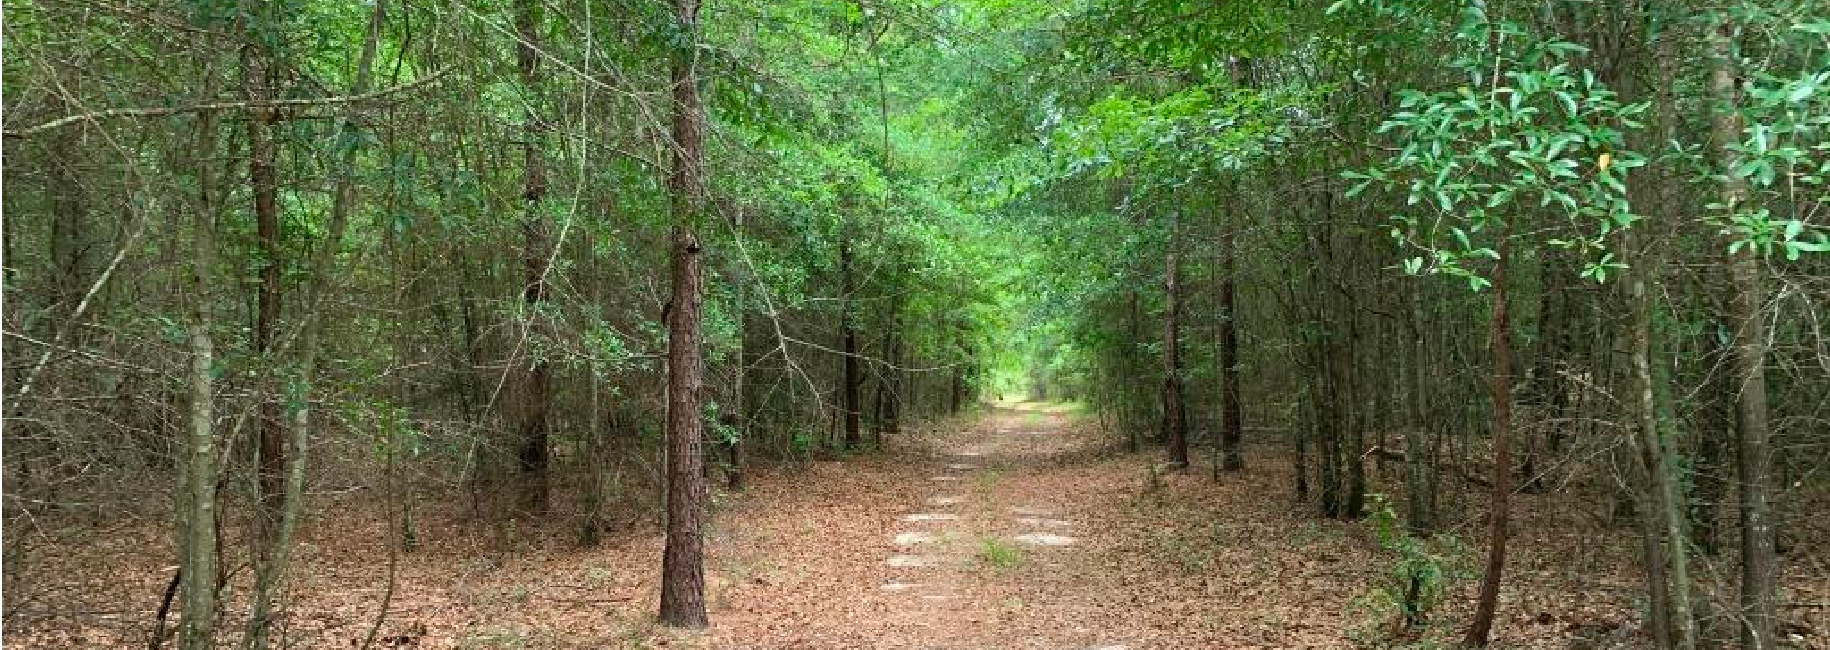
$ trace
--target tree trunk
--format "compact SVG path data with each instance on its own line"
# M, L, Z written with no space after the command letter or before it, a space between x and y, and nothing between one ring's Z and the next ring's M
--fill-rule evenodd
M1434 531L1434 521L1428 470L1434 459L1427 446L1425 437L1432 413L1430 405L1430 389L1427 371L1429 352L1422 286L1413 286L1408 301L1409 328L1412 340L1411 353L1406 368L1410 385L1411 426L1405 427L1404 438L1407 462L1404 469L1406 490L1406 523L1408 531L1415 536L1427 536Z
M1243 470L1242 441L1242 420L1238 366L1238 345L1235 294L1236 270L1236 215L1229 219L1220 241L1221 269L1222 274L1218 295L1220 315L1219 328L1219 350L1221 390L1221 433L1220 440L1221 456L1218 469L1232 471Z
M862 376L859 360L859 343L853 299L852 248L848 232L841 235L840 252L841 297L840 301L843 357L842 380L842 395L844 414L844 448L854 450L861 446L862 386Z
M882 408L882 427L885 434L894 435L900 433L900 422L902 410L903 336L901 329L901 309L902 297L899 292L892 300L886 330L885 354L887 366L884 371L884 402Z
M1737 448L1742 561L1741 594L1742 644L1750 650L1769 650L1777 647L1775 580L1777 565L1770 501L1772 453L1768 423L1766 386L1763 369L1766 333L1761 311L1765 293L1761 265L1755 246L1749 244L1727 254L1725 262L1730 288L1729 319L1734 331L1733 366L1737 396L1738 443ZM1715 140L1720 147L1718 167L1727 179L1721 190L1721 202L1732 212L1740 210L1748 195L1744 182L1733 174L1740 162L1738 153L1727 145L1739 142L1742 126L1738 112L1736 51L1732 40L1736 25L1725 18L1712 38L1717 58L1709 86L1718 110L1713 119ZM1724 248L1739 236L1731 232Z
M691 45L676 52L672 70L674 164L669 183L674 215L671 237L671 265L672 297L668 314L667 447L667 520L659 614L662 623L672 627L703 628L708 625L704 594L703 542L701 526L705 488L702 470L700 400L702 361L699 348L702 289L701 282L701 244L694 231L703 209L703 164L701 108L696 70L699 0L675 0L676 18Z
M1729 446L1735 432L1732 379L1723 369L1731 367L1732 346L1723 344L1723 333L1730 331L1728 324L1719 319L1707 324L1699 337L1705 351L1699 360L1705 372L1702 394L1706 403L1699 409L1695 455L1693 459L1695 488L1688 515L1693 541L1703 555L1713 558L1720 554L1718 508L1728 494ZM1714 306L1717 314L1726 313L1726 306L1718 304Z
M215 261L214 204L211 167L215 143L216 118L212 111L199 115L196 159L199 193L194 228L193 281L194 321L190 329L190 380L189 429L183 446L182 479L179 502L181 597L183 616L179 634L180 649L186 650L208 650L214 647L218 569L216 489L218 479L214 443L214 343L212 339Z
M1124 365L1128 375L1122 378L1124 392L1119 397L1123 404L1121 412L1127 437L1127 452L1138 453L1142 447L1142 432L1147 422L1142 412L1147 406L1143 399L1131 399L1131 387L1143 373L1143 367L1141 349L1144 343L1143 336L1141 297L1139 291L1132 289L1128 294L1126 310L1127 334L1124 345Z
M1475 615L1464 639L1464 645L1479 647L1487 646L1496 610L1500 584L1504 566L1512 476L1509 453L1511 422L1512 380L1507 268L1510 260L1511 225L1509 221L1503 232L1494 271L1492 309L1490 328L1492 361L1492 429L1494 466L1489 525L1489 550Z
M209 330L211 325L209 316L200 313L190 335L192 363L191 382L190 426L185 467L185 501L182 513L183 544L182 581L183 623L180 636L181 647L187 650L206 650L214 647L215 595L217 568L215 495L216 473L213 423L213 343Z
M90 233L88 192L79 180L82 161L82 130L70 129L56 134L49 143L48 154L52 161L46 168L45 192L49 195L51 212L49 240L51 261L54 266L51 291L52 304L70 319L80 319L83 314L77 313L93 280L94 254L100 250ZM86 343L85 328L57 322L64 319L44 318L37 323L46 329L45 337L55 337L51 332L62 330L74 335L67 340L70 347L81 349ZM67 97L56 102L60 111L67 114L77 112L76 105ZM5 259L17 260L8 247ZM9 275L6 287L17 287Z
M1629 264L1628 291L1630 319L1631 396L1642 464L1646 471L1648 507L1645 516L1649 595L1656 640L1661 646L1693 650L1697 644L1695 619L1691 611L1687 537L1684 530L1684 503L1675 451L1659 432L1655 386L1650 364L1653 332L1650 296L1646 286L1656 267L1650 256L1635 249L1640 238L1630 230L1626 252L1638 258Z
M966 389L966 380L964 374L964 369L966 358L963 340L956 339L959 354L953 361L949 390L948 411L950 415L958 415L964 405Z
M264 566L272 549L283 500L285 465L285 434L278 395L274 392L276 359L273 343L280 310L282 257L276 166L277 148L271 129L275 118L273 109L257 108L248 112L246 126L249 144L248 168L260 261L256 311L252 331L252 351L260 364L262 385L259 391L257 457L257 510L255 521L254 559L257 573L266 573ZM248 102L267 101L272 74L267 65L267 53L253 43L243 47L243 93ZM254 2L247 9L251 16L264 14L264 3Z
M527 360L515 359L519 389L514 396L515 433L519 449L517 457L519 508L531 512L545 512L548 504L548 419L551 397L551 376L545 356L529 352L544 295L551 249L543 207L547 181L541 135L544 130L540 112L541 4L536 0L516 0L517 63L523 89L529 96L522 135L524 160L523 195L524 264L526 273L523 295L524 314L518 355L527 355Z
M1179 469L1188 467L1187 420L1183 399L1183 388L1181 378L1180 340L1179 229L1176 224L1177 218L1172 215L1166 256L1165 285L1167 306L1164 323L1164 380L1162 396L1163 416L1163 428L1168 448L1168 457L1171 465Z
M1341 419L1337 412L1342 388L1332 347L1338 345L1330 325L1317 318L1316 332L1310 335L1311 344L1307 346L1317 373L1321 390L1310 390L1307 395L1318 454L1317 480L1320 488L1319 508L1324 517L1339 517L1344 509L1344 464L1342 448L1342 432L1339 426ZM1325 314L1319 307L1318 312Z
M310 391L315 381L323 321L320 303L332 278L336 252L340 248L354 199L354 178L355 150L345 149L332 190L332 206L325 239L310 259L309 289L302 316L302 340L299 346L298 394L287 399L293 406L291 427L285 441L283 494L275 533L267 547L268 559L265 567L257 575L246 636L247 646L254 648L266 648L273 601L284 582L295 530L303 512L304 485L310 421ZM386 14L386 0L375 0L351 93L367 92ZM342 130L357 129L354 120L346 119L338 126ZM263 451L263 462L269 458Z
M1300 414L1293 424L1293 458L1294 490L1296 502L1300 504L1306 503L1310 495L1308 459L1308 436L1310 429L1309 423L1313 417Z
M750 343L750 329L752 322L748 315L748 296L750 280L744 260L738 259L732 263L732 281L735 285L734 302L737 335L736 366L730 407L734 416L734 431L725 444L728 463L725 476L727 489L738 493L745 489L744 456L750 430L752 412L749 402L749 377L752 349ZM734 227L737 238L745 236L745 219L740 209L734 216Z
M1333 346L1338 360L1331 366L1339 375L1336 391L1332 398L1335 405L1333 412L1338 419L1345 438L1340 448L1346 476L1342 507L1337 517L1347 520L1357 520L1363 516L1367 483L1364 458L1366 453L1364 413L1357 408L1359 392L1354 353L1359 344L1355 308L1350 297L1340 312L1339 318L1346 323L1346 340Z

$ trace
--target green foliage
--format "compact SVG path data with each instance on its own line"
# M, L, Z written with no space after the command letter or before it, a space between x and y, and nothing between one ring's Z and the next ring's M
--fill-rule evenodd
M1007 543L997 538L988 536L981 538L976 556L983 565L1002 570L1012 569L1021 565L1025 559L1025 553L1021 547Z
M1553 38L1537 37L1515 22L1491 19L1479 3L1469 5L1454 36L1460 50L1451 63L1463 82L1451 91L1404 91L1399 108L1378 130L1392 135L1403 147L1376 167L1343 175L1358 180L1349 197L1372 186L1404 192L1407 211L1392 216L1391 237L1403 247L1420 253L1403 261L1407 274L1441 274L1464 279L1474 291L1491 283L1470 261L1497 258L1498 239L1509 236L1508 221L1560 216L1563 221L1531 225L1558 229L1553 244L1570 249L1583 264L1582 275L1603 282L1610 270L1622 266L1606 253L1608 235L1637 221L1627 200L1626 174L1648 161L1625 146L1624 131L1639 128L1646 104L1623 104L1590 70L1577 68L1570 59L1587 48Z
M1425 541L1410 535L1401 524L1388 496L1383 494L1369 494L1370 510L1366 521L1375 541L1389 562L1380 577L1369 591L1356 598L1355 606L1366 614L1367 622L1352 635L1363 645L1382 645L1386 637L1408 635L1428 624L1430 615L1444 600L1453 581L1460 578L1460 565L1463 550L1453 537L1441 536ZM1397 634L1387 634L1382 630L1394 630Z
M1752 200L1734 206L1712 203L1707 207L1721 218L1723 227L1731 234L1730 253L1750 245L1762 255L1771 255L1777 246L1787 260L1797 261L1803 253L1830 252L1830 233L1823 225L1807 223L1801 204L1820 203L1830 196L1830 136L1830 45L1823 40L1830 27L1820 18L1799 22L1776 38L1794 42L1795 51L1803 51L1797 73L1787 74L1761 69L1743 84L1744 103L1737 108L1743 124L1742 139L1727 148L1737 153L1740 163L1727 173L1746 183L1753 193Z

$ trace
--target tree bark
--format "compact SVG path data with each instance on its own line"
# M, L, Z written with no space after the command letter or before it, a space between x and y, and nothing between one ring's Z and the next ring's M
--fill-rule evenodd
M1653 347L1651 300L1646 286L1655 266L1650 255L1635 249L1639 237L1629 232L1628 254L1638 258L1630 263L1627 281L1630 317L1631 397L1639 449L1646 476L1649 507L1645 515L1649 593L1656 639L1662 647L1674 647L1689 650L1697 646L1695 619L1691 610L1687 536L1684 529L1684 504L1675 449L1659 433L1654 379L1650 362Z
M1179 469L1188 468L1187 420L1183 397L1183 387L1180 375L1181 366L1180 351L1180 291L1179 238L1178 217L1172 215L1167 247L1165 286L1167 304L1164 322L1164 381L1162 394L1163 416L1163 427L1168 449L1168 458L1171 465Z
M751 429L752 412L749 392L751 356L750 333L752 322L748 315L750 280L744 260L735 258L731 266L732 281L735 285L734 298L737 335L736 368L730 408L733 409L735 431L725 443L728 464L725 475L727 490L738 492L745 490L745 449ZM735 234L740 240L745 237L745 217L739 209L733 217Z
M208 650L215 647L216 589L218 580L216 491L217 475L214 440L214 343L212 338L215 260L214 205L211 155L215 149L216 118L213 111L199 114L196 159L199 193L194 217L193 294L194 321L190 329L190 404L179 502L181 595L183 611L178 644L184 650ZM215 84L206 82L206 89Z
M901 329L901 310L902 296L898 293L892 300L886 325L886 355L887 366L884 370L884 402L882 406L882 427L885 434L894 435L899 433L902 408L903 336Z
M54 267L51 290L51 303L72 318L80 318L76 311L92 281L91 272L93 253L100 248L91 240L87 192L80 182L77 168L82 160L81 131L65 131L50 140L47 154L53 159L46 169L45 191L48 195L52 214L49 238L51 260ZM46 328L45 337L54 336L51 332L60 327L58 319L46 318L39 323ZM83 348L82 328L69 328L76 331L76 337L70 340L72 348ZM75 110L68 98L58 102L64 113ZM7 260L16 260L9 247ZM16 287L9 277L7 286Z
M1761 261L1752 243L1726 254L1725 264L1730 287L1729 318L1733 331L1732 359L1737 391L1736 411L1738 423L1737 456L1741 534L1742 568L1740 598L1743 646L1750 650L1767 650L1777 647L1775 580L1777 563L1771 505L1772 459L1764 366L1766 332L1761 310L1765 295ZM1733 215L1747 199L1746 183L1734 175L1741 156L1729 145L1740 141L1742 125L1738 112L1737 67L1733 36L1737 27L1730 19L1722 19L1711 39L1717 57L1709 88L1717 106L1712 124L1719 157L1718 167L1727 179L1720 189L1721 201ZM1725 250L1738 236L1731 231L1723 245Z
M1503 231L1492 280L1493 292L1490 332L1492 361L1492 428L1494 468L1489 523L1489 549L1475 616L1464 638L1464 645L1479 647L1487 646L1496 610L1505 558L1512 477L1509 452L1511 425L1512 383L1508 285L1507 271L1510 259L1511 225L1509 221Z
M1144 366L1141 348L1144 344L1143 322L1140 292L1134 288L1128 292L1126 307L1126 336L1123 349L1126 376L1119 379L1123 384L1123 393L1118 397L1124 404L1121 412L1127 439L1127 452L1136 453L1141 450L1143 429L1147 426L1147 419L1142 412L1149 407L1140 394L1137 399L1132 399L1134 382L1143 374Z
M844 414L844 445L846 449L855 450L861 446L862 376L859 360L859 345L855 311L852 294L854 290L852 274L853 259L850 232L841 234L840 250L841 300L840 298L843 359L842 368L842 395Z
M1404 438L1407 460L1404 470L1406 490L1406 529L1414 536L1428 536L1435 529L1428 471L1435 459L1428 449L1425 438L1432 414L1427 370L1430 348L1428 343L1422 286L1413 286L1408 300L1408 325L1411 336L1411 353L1405 368L1409 381L1412 424L1405 428Z
M264 566L273 546L283 501L285 466L285 434L275 382L274 336L281 306L281 274L283 257L277 199L276 146L271 129L275 116L272 108L253 108L248 113L246 127L249 144L248 161L249 180L260 261L256 311L252 331L252 351L259 361L263 385L258 393L257 492L258 505L255 520L254 556L257 574L266 572ZM264 50L255 44L243 46L243 91L246 99L254 104L267 100L272 76ZM247 6L250 17L264 14L264 4L256 0Z
M958 415L965 405L966 393L966 379L964 371L967 358L964 339L956 331L954 335L956 344L956 355L953 361L949 390L948 415Z
M1234 214L1225 226L1226 230L1221 236L1220 247L1222 277L1219 288L1218 299L1220 314L1219 329L1220 391L1222 429L1220 439L1221 455L1219 470L1235 471L1243 469L1242 442L1242 420L1238 366L1239 359L1235 294L1236 268L1236 221L1238 217Z
M694 230L703 210L703 140L699 91L696 71L699 0L675 0L676 17L690 44L676 53L672 71L674 161L669 183L674 215L671 237L671 265L672 297L668 316L667 445L668 490L666 535L659 612L661 623L672 627L703 628L708 625L704 594L702 519L704 490L700 404L702 360L699 348L702 289L701 244Z
M523 180L523 213L525 283L523 292L524 318L519 349L529 359L517 360L519 389L514 396L515 430L519 447L517 458L519 507L530 512L545 512L548 505L548 420L551 398L551 374L543 354L528 354L529 340L539 319L538 313L546 291L546 278L552 245L549 240L543 206L547 182L541 134L544 130L540 109L541 5L538 0L516 0L516 12L518 69L524 91L529 95L523 130L524 175Z
M185 503L183 527L182 600L184 607L180 643L185 650L203 650L214 648L215 592L217 570L215 494L216 475L213 422L213 343L209 330L212 323L207 315L200 314L189 335L192 359L190 419L185 477Z

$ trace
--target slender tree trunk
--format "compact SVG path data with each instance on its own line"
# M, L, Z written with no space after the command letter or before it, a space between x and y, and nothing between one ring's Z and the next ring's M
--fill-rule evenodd
M214 343L212 337L215 291L214 182L210 168L215 147L216 116L212 111L199 115L196 157L199 193L194 221L193 292L194 321L190 329L190 367L189 426L185 442L179 505L182 620L179 635L179 646L184 650L208 650L215 647L218 566L216 494L217 476L214 424ZM206 89L215 84L206 81Z
M748 296L750 280L744 260L738 259L732 262L732 281L735 285L735 311L737 335L736 366L730 407L733 411L735 433L725 442L728 464L725 477L729 491L738 492L745 490L744 457L750 431L752 412L750 405L749 387L751 358L750 329L752 323L749 317ZM736 236L741 239L745 236L745 221L743 213L740 209L733 217Z
M514 406L516 438L519 449L517 457L519 507L529 512L545 512L548 504L548 419L551 397L551 375L543 355L531 352L533 329L540 320L538 313L545 295L549 256L553 253L542 204L547 191L546 162L541 143L544 119L540 112L541 70L541 3L537 0L516 0L517 63L523 89L529 96L522 135L524 160L523 191L524 264L526 273L523 295L524 313L519 351L527 360L516 359L518 389Z
M284 264L277 199L278 190L276 169L277 147L271 130L275 117L273 109L258 108L248 111L246 127L249 144L248 159L249 180L258 247L261 256L256 310L252 331L252 350L260 363L263 387L259 390L257 455L258 463L256 534L254 542L256 571L262 573L273 545L283 500L285 465L285 434L278 395L274 394L276 360L273 345L281 304L281 271ZM243 97L251 102L267 101L272 76L264 50L255 44L243 46ZM264 16L265 3L257 0L246 5L250 16Z
M281 307L281 272L284 262L281 240L276 164L279 151L271 129L276 117L272 109L258 108L248 111L246 126L249 145L248 159L249 181L261 261L255 318L252 329L252 349L260 364L261 386L258 392L257 485L254 541L251 552L256 582L244 646L264 649L275 591L290 547L290 525L296 518L288 504L288 448L292 442L286 435L277 388L279 355L275 347L275 335ZM253 43L243 46L243 92L250 103L270 99L273 74L269 67L269 54ZM247 4L248 16L266 19L266 3L257 1Z
M902 297L899 292L892 300L886 330L886 353L888 366L884 371L885 401L883 405L883 429L886 434L893 435L900 433L900 421L902 413L903 357L903 333L901 329L902 320L901 315Z
M52 280L52 303L67 319L45 318L38 321L45 330L43 335L56 341L56 331L68 332L66 342L71 348L80 349L87 343L86 329L60 320L82 320L83 314L78 311L93 283L94 254L100 250L90 232L88 190L80 183L78 167L83 163L82 130L66 129L54 135L49 143L50 164L46 166L45 190L50 200L51 215L49 241L54 273ZM69 98L57 100L58 109L66 115L80 110ZM17 260L9 247L6 251L6 260ZM6 286L17 287L9 275Z
M1660 348L1654 323L1655 298L1650 286L1658 281L1665 264L1656 239L1641 227L1626 230L1621 254L1627 265L1624 277L1628 310L1630 380L1627 393L1646 477L1646 514L1643 520L1647 537L1648 595L1656 641L1663 647L1693 650L1699 646L1698 621L1692 595L1697 591L1690 574L1690 541L1687 526L1688 497L1676 437L1661 434L1660 413L1670 408L1659 401L1667 394L1663 376L1654 372L1654 360ZM1649 93L1658 107L1653 118L1665 137L1649 134L1648 140L1669 140L1676 137L1671 111L1675 100L1667 93L1647 92L1634 76L1621 84L1624 98ZM1672 75L1675 42L1669 36L1649 45L1654 69ZM1660 204L1657 188L1665 179L1663 173L1644 182L1635 182L1631 197L1635 206L1654 206ZM1629 10L1639 11L1638 2L1628 3Z
M1294 490L1296 503L1305 504L1310 496L1308 458L1308 440L1312 415L1296 418L1292 435L1294 449L1293 460Z
M954 335L957 348L957 353L952 368L950 388L949 415L958 415L965 404L967 388L965 369L970 357L963 337L955 330Z
M1356 317L1357 310L1351 299L1347 297L1339 318L1344 321L1347 334L1345 342L1333 346L1338 360L1331 366L1339 375L1333 409L1345 436L1341 456L1346 474L1346 480L1341 511L1337 515L1341 519L1356 520L1363 516L1367 483L1364 458L1366 452L1364 414L1358 410L1359 380L1356 375L1355 352L1359 345Z
M1640 259L1631 262L1627 278L1630 318L1631 396L1636 425L1637 443L1647 478L1648 507L1645 516L1649 594L1655 638L1661 646L1693 650L1697 645L1695 619L1691 611L1688 564L1688 546L1684 526L1684 509L1674 449L1659 433L1655 386L1650 363L1652 348L1651 300L1646 286L1657 264L1636 249L1639 237L1630 231L1627 249Z
M1479 647L1487 646L1498 603L1500 583L1504 567L1512 477L1509 452L1511 425L1512 384L1508 278L1507 273L1510 257L1511 225L1509 221L1503 232L1494 271L1491 328L1493 418L1492 422L1494 463L1489 526L1489 549L1475 616L1464 638L1464 645Z
M354 149L347 149L340 157L339 171L332 189L333 200L326 237L310 259L309 289L304 306L296 394L288 397L287 402L292 405L291 426L285 441L283 499L274 536L268 548L268 565L257 576L246 637L247 645L254 648L266 648L273 601L284 582L296 527L303 514L304 485L310 425L310 392L315 380L324 319L317 311L332 279L336 252L340 248L354 199ZM386 0L375 0L351 93L367 93L387 5ZM353 119L345 119L339 128L345 130L358 129Z
M1766 331L1761 311L1765 293L1760 260L1753 245L1746 245L1727 255L1724 265L1730 278L1729 320L1734 329L1733 367L1737 392L1736 410L1738 423L1737 465L1739 482L1742 567L1740 598L1743 646L1750 650L1768 650L1777 647L1775 579L1777 563L1771 505L1772 461L1764 365ZM1709 87L1717 105L1713 125L1720 158L1718 166L1727 179L1721 190L1721 202L1731 211L1741 210L1748 194L1744 182L1733 174L1740 162L1738 153L1727 145L1740 141L1742 126L1738 111L1736 51L1732 40L1737 25L1725 18L1712 38L1717 58Z
M1128 293L1126 310L1127 334L1124 345L1124 364L1128 374L1120 380L1124 383L1123 393L1119 397L1123 402L1121 410L1127 437L1127 450L1131 453L1138 453L1142 447L1142 431L1147 421L1142 412L1148 406L1143 400L1132 398L1132 385L1143 373L1143 367L1141 349L1143 345L1143 333L1141 295L1135 288Z
M1319 504L1322 514L1327 517L1340 517L1344 510L1343 485L1344 462L1342 458L1341 443L1342 433L1338 426L1340 419L1336 413L1336 398L1339 386L1334 382L1333 362L1329 360L1332 353L1326 347L1335 344L1324 341L1317 344L1319 349L1315 351L1320 372L1328 393L1324 395L1311 391L1309 397L1320 466L1316 475L1321 489Z
M674 214L671 236L671 264L672 296L668 317L667 445L668 489L666 534L659 613L661 623L672 627L703 628L708 625L704 593L703 542L701 526L705 493L700 412L702 360L699 348L702 291L701 244L695 232L704 204L702 112L696 71L700 0L675 0L676 18L691 44L676 52L672 71L674 164L669 182Z
M1221 460L1218 469L1232 471L1243 470L1242 441L1242 420L1238 366L1239 359L1235 294L1236 269L1236 232L1238 215L1230 216L1220 240L1221 269L1222 275L1218 298L1220 312L1219 331L1219 348L1221 391Z
M842 366L842 396L844 412L844 445L846 449L856 449L861 446L862 392L862 376L859 360L859 343L853 299L852 250L849 233L841 234L840 250L842 347L844 356Z
M1169 463L1179 469L1188 467L1187 420L1183 397L1183 387L1181 379L1180 334L1179 237L1180 233L1176 223L1178 217L1172 215L1166 258L1165 285L1167 305L1164 323L1164 380L1162 396L1164 434L1167 442Z
M1720 553L1718 510L1728 493L1728 473L1732 471L1728 461L1730 442L1734 437L1734 397L1732 372L1723 369L1731 367L1732 346L1724 345L1722 333L1732 331L1727 323L1719 319L1709 323L1699 337L1705 350L1700 362L1705 371L1703 394L1706 401L1699 411L1697 447L1695 451L1695 488L1688 515L1693 539L1701 553L1712 558ZM1718 304L1714 307L1717 314L1726 313L1726 306Z
M186 447L184 531L182 578L183 623L180 636L181 647L187 650L214 649L216 562L215 490L216 478L213 423L213 342L209 331L211 318L200 314L190 333L192 364L190 376L191 380L190 429Z
M588 406L582 417L584 424L580 443L585 475L581 491L579 545L590 549L601 543L602 532L606 525L604 509L609 482L607 441L608 419L605 415L603 380L595 359L586 361L585 372L588 376ZM607 318L609 310L603 307L611 302L606 296L604 276L599 269L600 257L592 251L593 245L587 242L582 253L583 265L582 274L590 288L590 304L595 306L599 318Z
M889 385L888 374L894 368L884 366L894 364L889 352L892 343L891 318L887 311L880 322L881 336L879 348L883 364L876 367L873 373L872 424L872 445L880 450L884 443L884 433L887 422L889 398Z
M1412 423L1405 428L1404 437L1407 461L1405 468L1406 500L1406 525L1411 535L1424 536L1434 531L1434 519L1428 479L1428 468L1434 460L1425 439L1431 416L1430 393L1427 371L1429 348L1423 305L1424 299L1421 286L1413 286L1407 301L1409 308L1409 327L1412 339L1411 352L1406 370L1410 380Z

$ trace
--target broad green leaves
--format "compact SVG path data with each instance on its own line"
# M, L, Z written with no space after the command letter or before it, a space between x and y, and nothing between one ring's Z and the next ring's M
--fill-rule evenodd
M1741 105L1734 107L1743 126L1740 141L1729 145L1739 162L1725 172L1744 183L1751 191L1750 201L1734 206L1711 204L1710 211L1723 216L1723 229L1731 234L1730 253L1752 245L1761 255L1771 255L1777 247L1788 260L1798 260L1803 253L1830 252L1830 237L1822 224L1808 223L1807 206L1820 204L1830 196L1830 141L1825 132L1830 129L1830 48L1819 42L1815 47L1806 47L1800 71L1793 76L1760 72L1743 84ZM1820 19L1796 24L1793 34L1819 39L1830 27Z
M1372 186L1403 194L1407 208L1392 217L1391 236L1403 247L1417 252L1402 264L1408 274L1440 274L1463 278L1474 291L1489 285L1475 261L1493 258L1507 221L1527 221L1532 228L1555 228L1557 244L1574 250L1584 264L1584 275L1601 282L1616 264L1605 252L1608 235L1637 221L1627 199L1626 175L1647 160L1625 146L1624 131L1638 128L1645 104L1624 104L1591 71L1576 68L1569 59L1585 49L1572 43L1534 37L1517 23L1489 20L1477 4L1469 7L1455 35L1460 51L1453 64L1463 83L1452 90L1432 92L1405 91L1396 110L1378 130L1401 143L1397 152L1373 168L1343 174L1359 183L1348 193L1352 197Z

